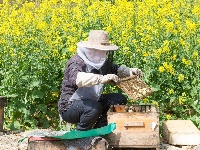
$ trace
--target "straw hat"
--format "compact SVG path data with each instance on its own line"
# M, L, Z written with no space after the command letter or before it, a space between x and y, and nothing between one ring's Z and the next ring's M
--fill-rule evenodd
M86 41L78 42L77 46L89 48L93 48L95 49L109 51L113 50L113 51L118 49L118 46L111 44L109 41L108 33L106 31L100 30L90 30L89 34L88 41Z

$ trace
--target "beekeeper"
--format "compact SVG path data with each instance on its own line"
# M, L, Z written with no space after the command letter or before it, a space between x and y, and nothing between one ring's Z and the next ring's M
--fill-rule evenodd
M61 94L58 103L58 110L63 120L69 123L76 124L76 130L88 130L94 128L99 128L108 125L107 117L107 113L111 105L123 104L127 104L127 99L123 94L119 93L114 93L102 94L103 85L110 82L118 82L120 77L121 78L127 77L133 75L142 76L142 71L137 68L130 68L123 65L119 66L113 63L112 60L113 52L118 50L118 46L114 45L109 42L109 38L107 32L100 30L91 30L89 33L88 41L82 41L77 44L77 53L72 57L67 62L61 87Z

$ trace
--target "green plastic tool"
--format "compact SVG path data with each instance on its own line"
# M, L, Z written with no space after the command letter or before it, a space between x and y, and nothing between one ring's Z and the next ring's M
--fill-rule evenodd
M60 136L54 136L54 138L58 138L63 140L70 139L82 138L96 136L105 135L110 133L116 129L116 123L111 123L106 126L100 128L88 130L87 131L83 131L73 130L69 132L67 132L64 134Z

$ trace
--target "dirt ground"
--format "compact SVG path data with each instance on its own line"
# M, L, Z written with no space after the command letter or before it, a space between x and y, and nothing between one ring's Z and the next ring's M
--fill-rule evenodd
M25 139L23 142L19 143L17 142L22 139L23 139L24 135L23 136L24 132L15 132L17 133L9 132L0 132L0 150L26 150L28 145L28 139Z
M23 132L17 131L19 132L0 132L0 150L27 150L28 148L28 138L26 138L21 142L17 142L27 136L27 132ZM163 144L161 141L160 150L200 150L200 145L198 146L181 146L183 147L178 146L174 146L167 144ZM133 150L131 149L119 149L122 150ZM147 149L146 149L144 150L149 150ZM139 150L138 148L137 150Z

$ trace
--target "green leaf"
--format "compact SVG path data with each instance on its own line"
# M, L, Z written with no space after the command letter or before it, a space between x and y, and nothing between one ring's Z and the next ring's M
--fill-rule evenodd
M25 116L29 116L30 114L30 110L26 109L27 108L23 108L21 109Z
M38 110L43 112L46 113L47 111L47 106L44 104L39 104L37 108L38 108Z
M19 130L20 128L20 123L17 121L13 121L10 126L10 129L13 130Z
M173 103L176 98L177 97L170 97L170 103Z
M31 107L30 112L31 116L32 115L34 114L36 110L35 107Z
M195 100L194 103L194 105L197 105L199 101L197 100Z
M36 128L36 126L38 122L36 119L32 118L31 119L29 118L25 118L24 124L26 124L26 129L27 127L27 125L32 128Z
M40 81L34 81L29 85L32 87L38 87L40 83Z
M38 90L34 90L36 91L33 91L32 96L32 98L35 98L33 99L38 98L43 98L44 97L44 93Z
M61 91L56 87L52 87L51 90L52 92L56 92Z
M19 96L16 94L9 94L7 95L5 96L7 97L11 97L9 98L13 97L12 98Z
M27 80L29 76L27 75L23 76L22 75L22 79Z
M200 108L196 105L192 105L193 109L198 113L200 114Z
M66 54L68 51L68 49L67 48L63 48L62 50L62 54Z
M195 95L198 93L198 87L193 87L193 89L192 90Z
M160 86L158 85L153 85L155 86L151 87L154 92L159 91L160 90Z
M41 121L43 125L44 128L48 128L49 126L49 122L47 118L43 118Z

